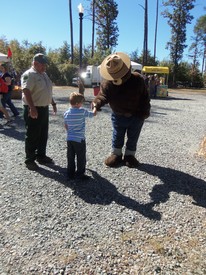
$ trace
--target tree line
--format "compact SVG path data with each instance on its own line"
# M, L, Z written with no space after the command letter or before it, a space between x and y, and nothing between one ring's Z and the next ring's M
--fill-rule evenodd
M170 74L169 81L171 86L175 86L180 82L187 84L198 85L202 86L205 78L206 35L206 14L198 18L194 28L194 37L192 37L192 43L190 46L186 44L186 30L187 24L191 24L193 17L190 13L195 4L195 0L171 0L165 1L163 0L161 4L166 8L161 14L166 20L171 29L171 36L166 45L170 52L170 60L157 60L155 54L151 54L150 50L144 48L141 53L135 50L129 54L133 61L150 66L169 66L170 70ZM71 85L73 77L78 74L80 53L79 50L79 45L74 45L73 40L72 0L69 0L70 32L70 45L66 40L59 49L49 49L47 52L42 42L32 43L26 40L21 43L15 39L8 42L5 36L0 37L0 51L6 53L9 46L12 52L12 62L16 71L20 74L30 67L33 55L39 52L47 54L49 61L47 72L56 85ZM88 13L92 22L92 32L91 45L83 47L82 58L82 66L84 69L88 65L99 65L107 55L115 51L115 48L118 44L118 39L119 31L117 22L118 10L118 5L116 1L112 0L88 0L89 4ZM185 48L189 46L191 62L186 62L182 61ZM159 1L157 0L156 23L156 33L158 28L157 22ZM147 16L148 0L145 0L145 13ZM199 59L202 59L202 68L200 68ZM147 39L147 30L144 31L145 35L144 39ZM144 24L144 28L148 28L148 24ZM147 45L146 40L143 45Z

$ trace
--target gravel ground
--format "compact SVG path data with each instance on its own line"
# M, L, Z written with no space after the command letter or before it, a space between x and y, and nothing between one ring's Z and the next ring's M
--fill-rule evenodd
M1 195L0 206L1 211L0 224L0 274L24 275L55 274L101 275L128 274L162 274L166 275L179 274L206 274L206 160L197 156L198 148L206 132L206 93L182 91L171 91L168 98L151 100L151 116L145 123L140 137L136 156L142 164L138 169L130 169L124 166L117 168L107 168L104 164L104 159L110 154L112 133L109 106L103 107L96 117L87 121L87 173L92 178L86 183L77 182L71 187L65 180L66 162L66 135L63 125L63 113L68 107L68 94L77 88L54 88L54 93L59 111L55 117L51 112L48 146L48 155L55 160L55 165L50 167L42 166L39 172L31 172L24 167L24 125L22 116L15 120L12 127L0 127L1 148L0 161L1 174L0 191ZM91 89L85 89L86 101L85 106L89 108L93 97ZM16 105L22 113L21 101L14 100Z

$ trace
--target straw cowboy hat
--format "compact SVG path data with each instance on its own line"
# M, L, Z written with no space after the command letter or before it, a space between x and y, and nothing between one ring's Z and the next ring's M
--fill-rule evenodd
M111 54L104 59L100 66L100 73L103 78L107 80L113 81L114 84L119 85L122 83L121 78L122 78L127 74L130 69L131 63L129 56L124 53L120 52L116 52L116 53Z

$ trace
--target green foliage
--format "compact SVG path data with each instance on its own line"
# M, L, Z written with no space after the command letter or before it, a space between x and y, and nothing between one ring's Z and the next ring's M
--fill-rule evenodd
M59 63L65 63L69 62L71 56L70 52L70 48L69 44L65 41L64 41L63 45L59 50Z
M182 82L189 82L187 81L191 80L191 73L192 67L189 63L185 62L181 62L178 67L177 74L177 79Z
M186 25L191 23L193 16L189 13L192 8L193 10L194 6L194 0L180 0L178 1L174 0L171 0L167 1L163 1L163 5L167 8L166 9L162 14L164 17L168 19L168 23L171 28L171 37L170 42L168 42L167 46L170 50L170 53L171 59L175 65L182 59L184 50L187 46L185 43L186 41ZM168 7L172 7L172 14L169 10Z
M103 53L104 52L99 51L95 51L94 54L93 58L89 57L88 60L88 64L91 65L100 65L105 57L110 53L107 54L107 51Z
M34 54L41 52L47 54L49 62L47 69L48 74L55 85L71 85L72 81L72 78L78 74L79 54L79 45L74 45L74 55L73 66L71 63L70 45L66 42L63 43L63 46L57 49L49 49L47 53L45 48L42 44L42 42L34 43L30 43L26 40L21 43L16 40L8 41L4 35L0 39L0 52L7 54L8 48L9 46L12 51L12 63L15 70L20 75L31 66L32 61ZM147 52L148 58L148 65L153 66L166 66L170 67L169 82L172 86L175 79L182 82L201 86L203 82L203 77L198 69L199 63L193 60L192 64L185 62L180 62L176 68L173 60L155 61L149 50L148 52ZM112 52L112 47L104 48L97 47L91 59L92 51L91 46L83 47L83 56L82 61L83 69L85 69L87 65L100 65L104 58ZM205 17L202 19L197 21L195 28L195 35L196 35L194 43L191 47L194 55L197 46L199 47L200 38L205 42ZM143 59L143 51L140 55L137 50L129 54L131 59L132 60L141 64ZM111 5L112 1L101 1L99 0L98 3L109 2ZM198 52L201 52L200 48Z
M200 71L191 64L187 62L180 62L178 68L176 72L176 77L177 87L179 83L180 85L186 87L196 87L201 88L204 86L203 83L203 78L201 75ZM171 61L165 60L164 60L159 63L159 66L165 66L169 67L169 71L170 71L169 75L169 79L168 81L169 87L174 87L173 83L174 73L174 65Z
M166 8L164 12L162 14L164 17L168 19L168 23L171 28L171 38L169 42L167 44L167 48L171 49L170 50L170 56L172 61L174 65L173 72L173 84L175 84L177 75L178 67L178 65L181 60L183 56L184 50L187 46L185 43L186 41L186 25L191 23L193 17L194 16L190 15L190 10L194 9L194 4L195 0L170 0L166 1L163 1L163 4ZM170 12L168 7L172 7L172 12Z
M150 51L147 51L147 66L156 66L158 65L158 61L156 60L155 59L153 55L152 56ZM142 64L143 64L143 52L142 52L140 57L139 58L139 63Z
M138 50L136 50L130 53L130 59L135 62L140 63L140 58L138 54Z
M61 85L66 85L66 81L64 81L64 77L61 73L58 67L54 62L50 60L49 65L47 67L47 73L50 78L56 86Z
M119 30L116 21L116 19L118 15L118 7L117 3L113 0L96 0L95 10L96 18L95 16L97 26L96 33L97 31L97 36L96 45L98 49L99 50L105 52L109 50L112 52L112 49L117 45L118 39L118 34Z
M206 15L199 17L194 28L194 32L196 36L196 40L197 42L196 46L196 50L202 58L202 64L203 62L202 69L202 74L203 76L204 65L205 67L206 51Z
M87 65L100 65L104 58L111 53L110 50L103 51L99 50L95 51L93 57L91 57L91 46L88 46L86 49L84 46L83 51L82 65L83 69L85 69ZM79 47L80 46L76 45L74 47L74 64L79 64Z
M206 87L206 71L203 76L203 86Z
M194 33L198 34L201 38L203 40L205 40L206 38L206 15L202 15L204 16L199 17L197 20L196 24L194 28Z
M64 64L66 63L59 65L58 68L61 76L60 81L61 79L61 83L57 83L58 86L58 84L65 85L71 85L72 83L72 79L76 73L77 75L78 67L72 64Z
M3 54L7 54L8 46L9 44L5 36L1 36L3 37L0 37L0 52L5 53Z

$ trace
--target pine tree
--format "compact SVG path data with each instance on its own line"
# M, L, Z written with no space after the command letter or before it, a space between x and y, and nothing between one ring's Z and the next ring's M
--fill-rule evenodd
M205 70L206 73L206 61L205 63L206 55L206 15L199 17L194 28L194 33L196 34L196 38L199 43L198 44L202 50L200 51L203 53L202 56L203 60L202 61L202 74L203 74ZM205 69L204 67L205 65Z
M96 36L97 34L96 44L97 48L104 53L108 52L108 51L112 52L113 48L117 45L118 39L118 35L119 30L116 21L116 19L118 15L118 7L117 3L113 0L96 0L95 12L96 18Z
M176 76L178 69L178 65L181 60L183 56L184 50L187 47L186 42L186 28L187 24L190 24L194 16L190 15L190 10L194 9L194 4L195 0L170 0L166 1L163 1L163 5L167 8L166 9L162 14L164 17L168 19L168 23L171 28L171 38L169 42L167 44L167 48L170 49L170 55L171 59L174 64L173 75L174 75L173 80L173 84L175 84L176 80ZM168 7L172 7L172 12L169 11Z

